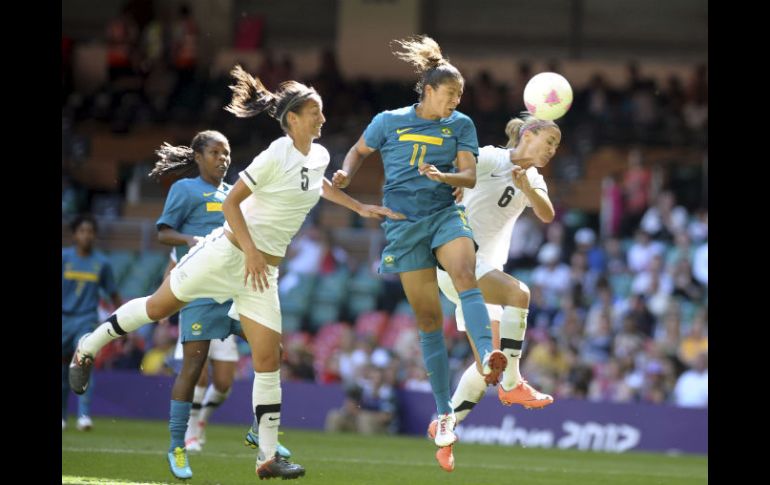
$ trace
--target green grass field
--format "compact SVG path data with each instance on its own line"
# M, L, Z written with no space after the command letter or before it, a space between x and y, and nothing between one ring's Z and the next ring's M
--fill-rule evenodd
M529 449L488 445L460 444L455 447L456 469L451 473L443 472L434 459L435 446L427 440L414 437L372 437L286 429L280 439L307 470L306 477L296 480L296 484L352 485L471 484L494 485L504 483L534 485L566 484L573 485L629 484L650 485L707 484L708 458L700 456L672 456L648 453L615 454L549 449ZM96 484L179 483L169 472L166 457L168 434L166 422L102 418L95 420L95 428L89 432L76 432L72 418L62 436L62 484ZM243 445L244 426L210 425L207 431L207 443L202 453L189 455L194 475L189 484L224 485L253 484L260 481L255 474L255 451Z

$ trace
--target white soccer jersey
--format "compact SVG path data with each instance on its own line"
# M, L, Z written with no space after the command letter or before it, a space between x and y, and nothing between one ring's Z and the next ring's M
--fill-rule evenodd
M240 205L252 238L257 248L268 254L283 257L292 238L299 229L309 212L318 202L322 190L324 173L330 161L329 153L323 146L313 143L307 157L298 151L288 135L276 140L265 150L255 157L251 164L239 174L240 178L252 192ZM224 228L232 232L226 221Z
M514 187L512 176L513 165L510 160L510 153L508 149L491 146L480 147L476 171L477 181L473 189L465 188L462 201L476 241L479 246L477 256L498 269L502 269L508 258L512 230L515 222L526 207L531 205L524 193ZM530 167L526 173L532 187L547 191L546 183L535 167Z

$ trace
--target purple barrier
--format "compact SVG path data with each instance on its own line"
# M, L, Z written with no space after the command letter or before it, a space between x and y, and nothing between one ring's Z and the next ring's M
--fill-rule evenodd
M500 405L494 392L490 392L456 430L465 443L487 443L500 445L623 452L633 450L708 454L708 410L688 409L665 405L597 403L577 400L561 399L541 411L527 411L520 407L507 408ZM170 393L174 378L143 376L137 372L95 372L96 382L91 410L95 415L164 420L168 418ZM339 385L323 385L301 382L283 382L282 426L290 428L323 429L328 410L341 406L345 395ZM423 435L435 412L435 404L431 393L401 391L400 395L401 433ZM251 381L236 381L231 395L213 415L212 422L247 425L251 424ZM70 395L70 412L77 410L75 397Z
M616 452L637 450L708 454L708 411L704 409L689 409L666 405L597 403L581 400L559 399L543 410L530 411L518 406L507 408L499 404L496 391L490 391L457 428L457 434L463 442L497 444L513 446L590 450ZM430 394L406 391L400 393L401 417L401 431L408 434L424 434L428 424L435 414L435 403Z
M98 416L116 416L141 419L156 419L167 420L169 415L170 397L174 378L165 376L146 376L134 371L94 371L95 384L92 400L92 414ZM288 427L315 429L323 429L326 415L330 409L342 406L345 394L339 386L300 382L282 382L282 404L281 425ZM253 419L252 400L252 380L243 380L234 382L231 395L212 416L211 422L220 423L250 425ZM70 413L77 412L77 397L71 393L69 404Z

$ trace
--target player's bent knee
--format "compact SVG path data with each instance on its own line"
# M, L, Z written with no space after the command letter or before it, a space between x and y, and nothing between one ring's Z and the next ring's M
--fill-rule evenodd
M452 279L453 284L456 290L460 293L479 286L478 285L475 275L475 273L472 268L471 270L464 270L456 272L450 275Z
M220 393L225 394L229 391L232 385L232 382L218 382L215 380L213 384L215 390Z
M146 301L146 309L147 315L151 320L156 321L160 320L171 315L172 312L161 303L156 301L152 297Z
M206 360L206 356L205 355L201 357L197 356L185 356L183 360L183 364L180 373L197 381L199 375L205 364Z
M426 332L432 332L442 328L443 323L443 319L441 314L436 314L432 312L428 313L416 313L416 318L418 327L421 331Z
M280 361L277 355L265 355L263 356L253 355L252 358L254 370L256 372L272 372L279 369L280 365Z
M510 288L510 291L508 292L507 305L522 308L528 308L530 301L530 291L527 285L522 282L514 282Z

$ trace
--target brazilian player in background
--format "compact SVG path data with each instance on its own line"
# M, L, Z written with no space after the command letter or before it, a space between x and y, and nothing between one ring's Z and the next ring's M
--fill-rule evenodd
M66 425L69 392L68 367L78 341L84 334L92 331L99 322L98 307L101 288L110 298L115 307L121 306L122 302L117 291L112 269L105 255L94 249L97 226L95 219L89 215L78 215L70 225L73 236L74 245L62 249L62 430ZM77 429L82 431L91 429L93 425L90 415L90 407L93 390L93 378L91 378L86 392L78 398Z

